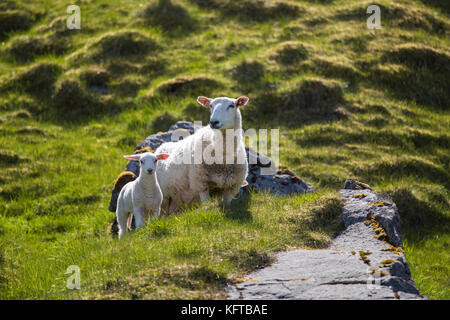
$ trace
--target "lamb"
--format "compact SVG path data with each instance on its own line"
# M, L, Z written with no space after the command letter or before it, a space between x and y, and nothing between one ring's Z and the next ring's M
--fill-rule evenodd
M196 99L201 105L211 111L210 121L209 125L198 130L193 134L178 142L168 142L161 145L156 152L170 154L170 160L156 164L159 182L165 201L164 207L169 215L184 204L189 204L200 199L204 203L210 199L210 190L215 189L222 193L224 205L229 205L234 196L238 193L240 188L246 181L248 166L242 130L242 120L239 108L245 106L250 99L246 97L234 98L222 97L212 99L201 96ZM205 156L205 152L210 152L211 157ZM233 134L233 139L228 139L230 133ZM232 141L233 146L229 146Z
M170 156L166 154L160 154L156 155L150 152L140 154L136 154L124 156L125 158L140 162L140 172L137 179L126 184L119 193L116 212L116 216L118 223L119 230L118 235L121 239L129 226L129 222L131 222L130 216L131 212L135 218L136 229L142 227L146 218L148 217L148 213L152 212L154 216L159 216L163 197L156 175L157 174L155 168L157 163L161 160L167 159Z

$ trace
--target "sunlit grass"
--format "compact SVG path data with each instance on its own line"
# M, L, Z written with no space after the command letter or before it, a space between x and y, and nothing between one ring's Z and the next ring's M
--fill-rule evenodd
M406 256L421 293L433 299L450 298L448 274L449 170L450 117L448 111L449 57L448 18L438 6L421 1L381 1L383 30L370 31L365 26L367 1L281 1L300 6L299 14L273 18L274 8L259 8L262 17L231 15L237 4L251 8L251 2L213 1L231 6L222 11L205 7L195 0L172 1L185 8L185 20L189 33L168 21L139 16L146 5L158 1L91 1L82 3L82 30L64 32L66 5L57 0L35 1L16 1L18 10L30 11L36 18L28 30L18 30L0 39L0 62L0 297L49 299L100 298L223 298L222 284L271 261L274 252L291 247L324 248L337 229L338 198L333 197L349 176L367 182L378 192L392 194L399 208ZM237 96L247 94L250 98L250 104L242 110L244 128L280 128L280 163L320 189L319 193L284 198L255 194L238 202L228 211L223 211L215 200L205 207L199 206L172 217L162 217L118 242L108 233L113 214L107 210L113 181L126 165L122 155L128 153L149 134L166 130L176 120L208 120L208 113L194 101L197 96ZM216 80L219 85L201 81L178 94L165 94L163 85L180 78L206 78ZM70 291L65 288L65 271L70 264L79 265L82 271L82 291ZM21 36L49 41L43 48L28 47L12 56L9 50ZM107 94L93 93L92 83L106 90ZM64 50L49 50L59 46L61 39L69 42ZM61 89L62 80L70 81L70 86ZM21 54L31 55L30 61L21 60ZM124 36L124 31L132 32L132 37ZM56 65L55 70L41 66Z

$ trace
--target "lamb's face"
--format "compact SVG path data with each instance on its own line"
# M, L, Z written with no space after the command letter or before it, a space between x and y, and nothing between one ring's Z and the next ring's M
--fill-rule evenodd
M140 162L141 172L143 173L150 174L150 175L154 173L152 172L155 172L157 160L156 156L152 153L148 152L142 155L139 161Z
M166 159L170 156L166 154L162 154L154 155L156 154L149 152L145 152L147 153L128 155L130 156L123 156L126 158L132 160L141 162L140 163L140 167L141 173L146 174L152 175L155 172L157 161Z
M238 115L240 114L239 107L243 107L247 103L249 99L246 97L241 97L237 99L230 98L226 97L222 97L211 99L204 97L199 97L197 101L205 107L211 109L210 123L210 127L214 129L230 129L236 127L236 121L242 121Z

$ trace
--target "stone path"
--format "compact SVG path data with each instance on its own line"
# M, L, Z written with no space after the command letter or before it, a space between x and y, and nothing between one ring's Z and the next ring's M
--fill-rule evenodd
M273 265L256 271L248 275L245 282L238 283L227 287L230 299L425 299L420 293L411 277L409 266L402 251L398 212L397 208L390 198L380 196L374 193L369 189L361 190L341 190L341 194L345 199L343 210L343 218L345 229L334 240L329 249L321 250L296 250L279 254L277 260Z

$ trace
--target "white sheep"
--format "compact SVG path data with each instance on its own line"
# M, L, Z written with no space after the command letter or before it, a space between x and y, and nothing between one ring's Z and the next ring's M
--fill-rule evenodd
M128 229L131 215L132 213L135 218L136 229L142 227L146 218L148 217L148 213L153 213L153 216L159 216L163 197L156 175L156 165L159 160L167 159L170 156L166 154L160 154L156 155L150 152L140 154L136 154L124 156L125 158L140 162L140 172L137 179L126 184L122 189L119 194L117 202L116 216L118 223L119 230L118 235L120 239Z
M156 151L160 153L170 154L170 158L166 161L157 164L158 180L165 199L165 206L169 214L176 210L184 204L189 204L199 199L203 202L209 201L211 189L217 189L222 192L224 204L228 205L244 183L247 177L248 165L243 138L241 114L239 108L245 106L250 98L242 97L237 99L222 97L212 99L200 96L197 100L201 105L211 111L210 125L199 129L193 134L178 142L170 142L162 144ZM231 133L234 139L227 139L227 133L229 138ZM210 152L211 157L204 156ZM213 158L220 161L211 162Z

